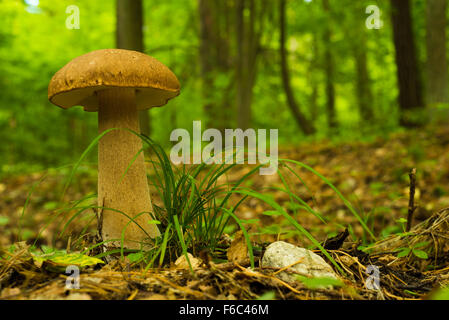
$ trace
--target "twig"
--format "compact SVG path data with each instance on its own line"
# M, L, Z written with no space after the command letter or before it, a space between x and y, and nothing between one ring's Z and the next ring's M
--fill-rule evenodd
M416 183L416 168L413 168L410 172L409 174L410 182L409 203L408 208L408 214L407 221L406 232L410 231L413 219L413 215L416 209L416 207L414 203L415 187Z
M295 293L300 294L302 293L291 286L285 282L277 278L272 276L268 276L264 274L257 272L248 271L248 270L236 263L236 265L244 274L248 276L257 278L258 277L262 278L266 278L274 281L279 283Z
M134 299L138 293L140 291L137 289L126 299L129 300L134 300Z
M203 298L206 296L205 293L190 289L191 288L180 286L178 285L173 282L170 281L161 276L161 277L155 274L153 274L152 277L180 291L185 293L185 294L194 296L197 298Z
M290 268L291 267L296 265L302 262L303 262L303 258L302 258L297 261L289 265L282 268L281 268L272 274L275 275Z

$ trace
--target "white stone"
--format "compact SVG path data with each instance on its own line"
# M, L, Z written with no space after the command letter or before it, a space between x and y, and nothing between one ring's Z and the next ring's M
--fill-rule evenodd
M290 283L297 282L297 274L311 278L326 278L339 279L329 264L327 264L323 258L309 250L302 248L296 246L282 241L278 241L269 245L266 250L262 259L262 267L268 267L280 269L288 266L300 261L300 262L291 267L275 275L280 279Z

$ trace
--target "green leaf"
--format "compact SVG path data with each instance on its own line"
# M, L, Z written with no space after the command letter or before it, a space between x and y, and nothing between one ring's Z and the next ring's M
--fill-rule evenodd
M77 253L69 253L71 254L57 255L54 256L47 259L59 265L76 265L80 267L90 266L102 263L104 263L103 261L97 258L84 255Z
M46 202L43 207L46 210L53 210L57 208L58 206L58 202L52 201L48 202Z
M310 278L304 276L298 275L297 277L299 281L301 281L307 288L312 289L317 289L330 286L339 287L343 286L344 284L341 280L333 278L326 277L322 277Z
M8 252L13 253L17 250L17 248L15 244L13 244L9 246L8 251Z
M238 227L234 224L230 224L232 225L226 225L223 231L224 234L231 234L235 232L237 228Z
M416 249L413 249L412 251L415 256L421 259L428 259L428 255L425 251Z
M277 211L272 211L268 210L270 211L266 211L262 213L263 215L272 216L278 216L283 214Z
M404 290L404 293L411 294L409 295L419 296L419 294L415 292L408 290Z
M22 229L21 239L25 241L35 236L35 232L31 230L27 229Z
M431 300L449 300L449 289L447 288L440 288L433 294L430 297Z
M127 255L128 260L131 262L136 262L140 261L143 257L143 253L142 252L139 252L135 253L131 253Z
M71 265L75 265L79 267L83 267L95 265L100 263L104 263L103 261L97 258L85 255L78 253L70 253L68 254L62 251L53 251L56 249L46 247L43 251L52 251L54 252L41 254L32 253L33 260L40 265L44 262L49 262L55 267L63 267Z
M270 291L266 292L257 298L257 300L274 300L276 296L275 292L273 291Z
M0 226L4 226L5 225L9 222L9 218L5 216L0 216Z
M280 234L282 231L281 227L278 225L271 225L269 226L268 226L260 228L260 233L263 234Z
M257 224L259 221L259 219L251 219L245 220L241 219L240 221L243 223L248 224Z
M413 248L416 249L423 247L429 244L429 241L422 241L424 242L420 242L413 245Z
M399 218L401 219L397 219L396 222L399 223L407 223L407 219L403 218Z
M401 248L401 250L397 255L398 258L404 257L408 255L410 253L411 249L409 248Z
M48 254L56 252L56 249L45 245L43 245L42 244L41 249L44 254ZM65 253L67 252L60 250L62 251L58 251L61 253Z

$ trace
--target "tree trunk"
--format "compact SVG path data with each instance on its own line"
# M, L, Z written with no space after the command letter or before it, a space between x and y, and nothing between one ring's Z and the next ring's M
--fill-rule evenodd
M312 89L311 94L309 98L309 103L311 112L311 116L310 120L312 124L316 123L319 115L319 106L318 102L319 94L319 81L318 77L319 69L319 63L320 65L319 58L320 54L319 49L319 40L315 32L313 35L312 47L313 45L313 57L308 69L309 78L308 80Z
M117 5L116 9L117 14L116 43L117 48L137 51L142 52L144 51L143 36L143 23L142 0L117 0ZM143 110L139 112L139 116L141 133L150 136L151 131L149 110Z
M211 4L210 0L199 0L200 30L200 61L201 65L202 87L203 97L205 101L204 110L207 116L207 126L210 127L212 123L214 106L214 88L213 81L214 81L212 73L214 66L213 52L214 44L212 38L214 31L214 23L213 21Z
M237 123L239 128L246 129L250 126L251 120L251 108L253 93L253 89L257 73L257 64L260 42L260 36L262 32L263 25L264 11L265 5L260 9L256 7L254 0L237 0L236 7L236 31L237 35L236 40L237 53L236 60L236 88L237 110ZM244 9L248 9L249 15L245 20ZM260 21L259 22L257 31L256 20Z
M447 6L447 0L427 0L427 15L426 36L427 58L427 101L428 105L443 103L449 103L449 98L448 64L446 54L446 26L447 22L446 18Z
M226 127L226 113L219 102L220 93L215 86L215 80L219 73L218 66L220 60L224 59L223 54L220 50L219 39L219 22L216 15L215 8L217 4L215 0L200 0L198 5L200 20L200 61L202 84L202 94L205 101L203 106L207 121L206 126L216 128L223 131Z
M248 41L245 30L246 25L245 24L244 12L245 8L245 0L236 0L236 44L237 48L236 65L236 81L237 115L237 124L239 128L246 130L251 117L250 110L246 102L246 96L245 92L246 80L248 69L245 65L247 61L245 58L248 52Z
M371 83L368 71L367 63L366 44L366 40L363 34L359 39L358 43L353 47L356 65L356 92L359 108L359 112L362 122L367 123L371 122L374 118L373 113L373 109L372 105L373 101L373 95L371 89Z
M326 112L328 123L329 128L333 128L337 127L336 113L335 106L335 99L334 76L334 60L332 52L331 31L330 27L331 23L329 22L325 25L324 36L324 59L326 79ZM330 21L330 6L328 0L323 0L323 8L328 15L327 19Z
M287 103L290 110L296 122L301 130L307 135L313 134L315 130L313 126L306 118L299 108L294 96L290 81L290 78L288 66L288 59L286 50L285 46L286 40L286 0L280 0L280 46L281 68L282 78L283 84L287 99Z
M230 71L232 64L229 55L229 12L229 5L228 1L218 0L200 0L198 5L200 20L200 60L203 97L205 101L204 106L204 110L207 117L207 126L220 129L223 133L225 129L230 127L230 118L232 114L230 107L231 103L230 94L233 83L230 79ZM228 82L220 82L222 79Z
M400 124L407 127L419 125L418 120L413 117L413 111L423 107L421 84L418 68L413 31L410 0L391 0L392 10L392 15L393 35L396 54L395 53L396 61L399 92L400 120Z

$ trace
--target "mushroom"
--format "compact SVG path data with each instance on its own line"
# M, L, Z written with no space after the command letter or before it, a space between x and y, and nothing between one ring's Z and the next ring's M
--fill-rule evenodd
M124 248L139 249L147 239L157 237L160 233L156 225L150 222L153 211L147 179L141 139L130 131L140 133L138 111L152 107L162 106L180 93L180 83L171 70L154 58L139 52L120 49L105 49L91 52L75 58L56 73L51 80L48 89L48 98L52 103L65 109L78 105L83 106L85 111L98 112L98 127L100 133L112 128L128 130L112 130L100 138L98 146L98 207L104 207L99 228L106 247L118 247L122 243L113 239L121 239L122 231L125 230Z

